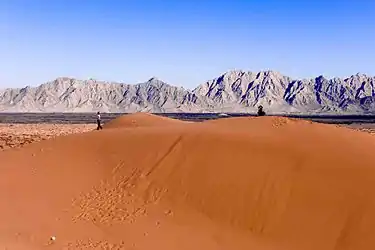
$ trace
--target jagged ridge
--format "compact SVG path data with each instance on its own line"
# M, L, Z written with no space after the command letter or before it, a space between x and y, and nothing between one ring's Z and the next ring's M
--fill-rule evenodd
M133 84L116 83L92 80L79 80L65 77L61 77L36 87L28 87L16 89L7 89L0 91L0 110L4 112L91 112L95 111L112 112L253 112L258 105L263 105L270 113L287 113L291 112L312 113L332 112L339 113L369 113L375 111L375 78L361 74L357 74L345 79L335 78L330 80L320 76L313 79L304 79L296 80L274 71L262 71L257 73L242 71L230 71L191 90L172 86L156 78L152 78L145 83Z

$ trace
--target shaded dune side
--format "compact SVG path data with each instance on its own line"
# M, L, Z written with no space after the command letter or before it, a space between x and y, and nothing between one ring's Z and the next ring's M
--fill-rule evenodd
M371 151L375 144L372 137L364 133L314 123L296 122L287 122L282 126L270 126L275 120L267 117L256 119L253 127L249 121L246 131L229 126L198 124L186 127L177 126L166 129L146 127L128 131L114 129L63 137L28 146L23 149L0 153L2 163L0 181L0 196L5 198L8 205L0 206L1 230L6 230L7 224L24 228L28 221L30 228L41 223L38 215L47 222L56 215L44 216L48 210L56 213L74 198L85 204L91 203L84 194L92 192L93 186L97 186L96 192L108 195L91 207L81 206L82 214L91 220L100 217L109 222L115 220L119 221L116 207L121 208L122 204L121 194L128 189L150 204L157 202L172 209L201 214L221 226L251 233L275 242L275 250L279 243L302 249L373 249L375 245L373 234L375 230L375 166ZM30 202L30 207L24 208L25 200ZM99 183L108 183L109 187Z
M141 127L164 126L175 125L187 123L179 120L161 116L156 115L147 113L135 113L133 114L123 115L117 118L106 123L103 127L112 129L115 128L124 128Z

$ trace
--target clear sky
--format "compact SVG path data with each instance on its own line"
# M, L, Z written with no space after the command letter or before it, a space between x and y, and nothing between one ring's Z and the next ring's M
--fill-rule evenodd
M0 0L0 87L18 87L28 85L34 86L61 76L68 76L84 79L91 78L129 83L143 82L154 76L174 85L192 88L229 70L236 69L255 71L272 69L295 78L313 77L318 75L346 77L359 72L375 76L375 0L313 0L309 1L257 0L210 0L178 0L19 0Z

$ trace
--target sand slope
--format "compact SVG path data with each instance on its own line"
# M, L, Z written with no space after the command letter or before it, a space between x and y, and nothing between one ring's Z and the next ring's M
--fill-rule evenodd
M126 115L121 116L116 119L110 121L106 123L103 127L108 128L106 129L121 128L125 128L146 127L164 126L173 125L177 125L183 123L188 123L179 120L161 116L154 115L149 113L144 113L140 112L138 113L137 113Z
M187 125L180 121L177 126L146 126L135 129L107 129L57 138L29 145L23 148L0 152L0 198L0 246L17 247L21 249L239 249L375 249L375 161L371 153L375 143L373 136L353 130L303 121L269 117L256 118L232 118ZM58 238L52 245L49 240L52 234ZM154 117L150 115L148 124L152 125Z

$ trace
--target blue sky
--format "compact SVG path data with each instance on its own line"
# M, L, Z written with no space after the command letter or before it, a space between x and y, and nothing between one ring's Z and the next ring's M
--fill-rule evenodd
M154 76L175 85L191 88L232 69L256 71L272 69L295 78L313 77L318 75L346 77L358 72L375 75L375 0L332 0L298 1L254 0L209 1L201 0L180 1L160 0L13 0L0 0L0 87L18 87L28 85L37 85L60 76L69 76L84 79L91 78L132 83L143 82Z

